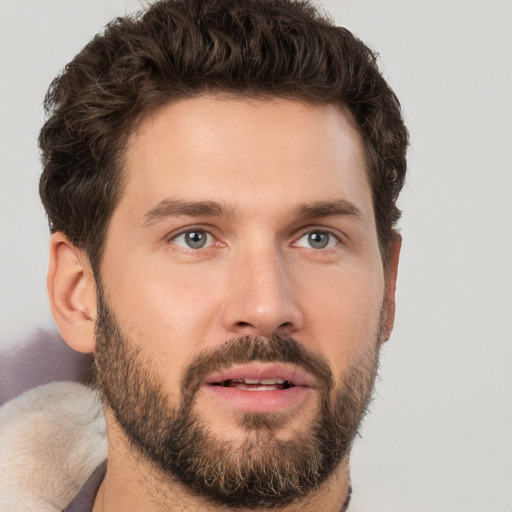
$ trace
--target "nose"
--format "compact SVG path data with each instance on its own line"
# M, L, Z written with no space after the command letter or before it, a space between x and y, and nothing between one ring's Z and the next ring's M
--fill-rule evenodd
M274 334L291 334L302 328L303 322L303 315L298 303L290 270L276 250L270 250L263 251L254 251L238 258L230 267L230 271L228 299L223 305L222 314L222 322L224 329L234 336L268 336Z

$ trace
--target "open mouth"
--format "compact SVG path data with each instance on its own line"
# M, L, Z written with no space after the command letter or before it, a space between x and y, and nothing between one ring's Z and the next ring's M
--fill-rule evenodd
M290 411L305 403L315 390L316 384L314 377L306 371L296 366L284 363L262 362L238 365L210 374L203 383L207 396L223 406L244 412L263 413L270 413Z
M283 390L295 387L295 384L291 381L278 378L264 379L255 379L245 378L243 379L228 379L212 383L212 385L217 386L227 387L250 391L262 391Z
M229 388L237 389L247 391L277 391L286 390L297 387L313 388L315 385L315 380L311 375L296 367L284 364L268 363L252 363L254 364L236 366L211 375L205 380L204 384L214 387Z

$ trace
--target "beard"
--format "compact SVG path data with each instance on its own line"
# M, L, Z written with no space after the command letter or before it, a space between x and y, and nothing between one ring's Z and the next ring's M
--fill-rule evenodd
M327 363L323 357L306 349L292 337L279 335L267 337L244 337L228 340L220 346L200 352L183 371L180 384L180 404L173 407L152 364L145 359L140 345L124 336L98 284L98 317L96 327L96 383L105 405L110 409L134 451L152 464L164 478L184 484L193 494L232 508L280 508L312 493L338 469L349 452L371 398L378 365L380 331L376 333L370 349L353 363L337 387ZM275 433L290 420L286 414L272 413L239 413L238 422L245 435L242 442L222 438L211 430L197 409L196 399L206 376L236 364L250 363L256 361L289 363L304 369L315 378L318 407L304 432L294 432L292 439L279 440Z

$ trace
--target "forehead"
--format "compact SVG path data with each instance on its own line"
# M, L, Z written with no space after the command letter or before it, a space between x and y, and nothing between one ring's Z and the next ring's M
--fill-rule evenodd
M127 183L120 207L129 206L131 210L151 208L156 202L171 197L199 200L217 200L241 209L259 210L279 204L285 207L287 203L302 203L343 198L353 200L364 214L373 209L362 140L348 114L335 105L312 105L293 100L277 99L265 100L202 96L168 104L150 117L130 139L125 160Z

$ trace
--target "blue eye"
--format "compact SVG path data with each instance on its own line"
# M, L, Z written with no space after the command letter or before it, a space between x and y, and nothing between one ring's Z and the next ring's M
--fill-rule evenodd
M189 249L200 249L208 247L213 244L213 238L211 234L204 230L198 229L193 229L182 233L178 235L171 240L175 245Z
M339 241L334 235L328 232L324 231L312 231L302 236L295 244L296 246L312 248L318 250L331 248L337 245Z

